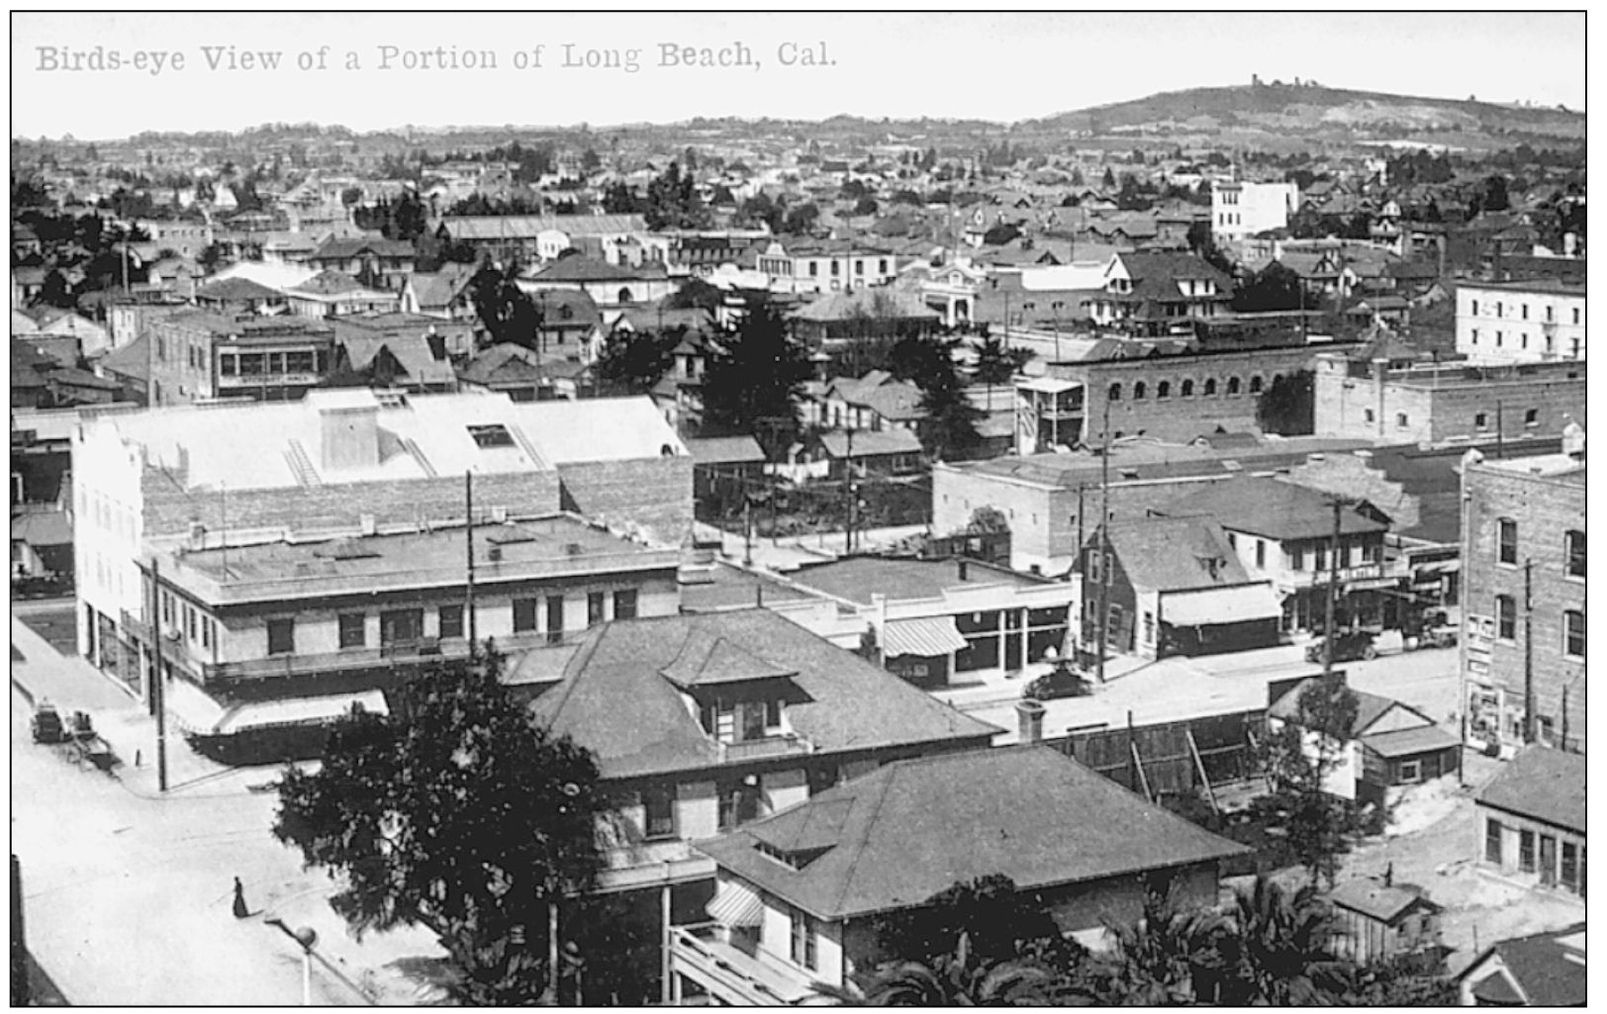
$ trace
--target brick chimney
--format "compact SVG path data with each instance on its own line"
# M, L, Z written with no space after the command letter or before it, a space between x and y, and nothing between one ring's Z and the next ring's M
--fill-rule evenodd
M1018 718L1018 742L1023 743L1036 743L1042 741L1045 706L1037 700L1023 699L1016 703Z

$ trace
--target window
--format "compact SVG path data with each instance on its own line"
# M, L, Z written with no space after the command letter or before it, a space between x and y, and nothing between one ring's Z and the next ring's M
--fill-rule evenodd
M1230 531L1226 533L1227 543L1228 541L1229 546L1236 549L1237 544L1236 539L1236 533Z
M366 615L361 613L339 614L338 620L339 630L339 644L340 648L363 647L366 639Z
M793 909L791 913L791 959L795 964L799 964L810 970L816 970L818 962L817 947L817 940L811 917L799 910Z
M1409 424L1409 417L1407 413L1396 413L1396 424L1398 428L1406 428Z
M1209 378L1204 381L1203 388L1203 395L1208 397L1215 396L1217 392L1217 381L1213 378Z
M1580 325L1580 309L1574 308L1572 311L1572 325Z
M438 636L443 639L452 638L460 638L464 636L464 605L441 605L438 610Z
M1181 383L1180 396L1185 398L1192 397L1194 392L1194 383L1192 379L1184 379Z
M1364 420L1369 423L1375 422L1375 411L1371 408L1366 408L1364 411Z
M1566 574L1570 577L1578 577L1582 578L1586 576L1586 541L1585 532L1578 530L1569 530L1565 535Z
M1498 521L1498 562L1505 564L1516 564L1518 553L1518 532L1517 523L1514 519L1503 518Z
M840 276L841 272L841 262L834 260L831 261L831 274L834 278Z
M1241 388L1241 382L1239 377L1235 376L1228 379L1226 387L1226 394L1229 396L1239 396Z
M862 277L864 274L864 261L858 258L855 262L855 274Z
M888 271L886 259L880 259L878 262L878 273L882 275L886 275Z
M1294 547L1289 552L1291 570L1296 571L1300 571L1304 570L1305 555L1303 547Z
M1488 415L1484 412L1477 412L1474 421L1476 429L1483 430L1488 428Z
M1504 304L1498 301L1496 304L1496 318L1502 318L1504 314Z
M1486 819L1484 854L1485 852L1485 861L1498 865L1502 862L1503 826L1500 822L1493 819Z
M819 266L817 261L809 261L809 273L810 277L817 277L819 273Z
M1586 629L1584 612L1579 610L1564 610L1565 653L1570 657L1584 659L1586 652Z
M1253 376L1250 381L1249 390L1250 394L1258 394L1262 392L1263 388L1263 378L1259 376Z
M783 705L781 699L773 698L764 702L764 725L767 730L779 730L782 726L782 717Z
M1504 341L1504 332L1497 330L1495 333L1495 344L1498 348L1503 347Z
M1167 400L1170 396L1170 381L1160 381L1157 385L1156 396L1158 400Z
M638 591L634 589L627 589L614 592L614 619L632 619L638 616Z
M1107 396L1109 401L1117 401L1121 400L1122 394L1121 384L1117 383L1109 386Z
M1421 781L1421 763L1419 759L1400 761L1398 784L1412 784Z
M423 637L423 610L419 608L409 609L388 610L380 612L380 645L414 645Z
M674 800L672 793L667 790L660 789L643 793L643 802L645 813L645 834L648 839L676 837L675 823Z
M1146 397L1147 391L1146 384L1142 381L1134 383L1132 395L1133 400L1142 400Z
M1101 553L1096 550L1088 552L1087 563L1087 575L1089 580L1096 581L1101 581Z
M476 425L466 427L469 433L479 447L486 448L504 446L510 447L515 445L512 435L504 425L498 424Z
M212 624L211 620L203 617L200 623L200 628L203 648L210 648L212 643Z
M267 620L268 655L294 653L294 621L290 618L277 618Z
M1318 571L1325 571L1328 567L1328 544L1325 542L1318 542L1314 549L1314 569Z
M1515 641L1516 627L1516 610L1515 599L1508 595L1496 595L1497 636L1501 639L1507 641Z
M564 627L564 597L560 595L549 595L546 599L547 643L555 645L562 643Z
M1564 840L1561 844L1560 881L1565 887L1574 888L1578 886L1579 880L1579 862L1578 857L1579 849L1574 843Z
M1266 564L1266 544L1265 540L1257 539L1255 549L1255 564L1257 568L1265 568Z
M513 610L513 629L515 633L533 631L537 629L537 601L533 599L515 599L512 604Z
M1545 308L1546 314L1546 322L1554 322L1554 307L1549 305Z
M605 594L601 592L589 592L587 598L587 623L588 627L594 626L604 622Z
M1538 426L1538 410L1535 408L1530 408L1525 411L1524 421L1525 427L1534 427Z
M1535 832L1527 829L1519 829L1519 872L1530 873L1535 872Z
M220 373L225 376L234 376L238 374L238 358L234 355L224 355L220 357Z
M1479 311L1479 306L1478 301L1475 299L1470 301L1470 315L1477 315Z

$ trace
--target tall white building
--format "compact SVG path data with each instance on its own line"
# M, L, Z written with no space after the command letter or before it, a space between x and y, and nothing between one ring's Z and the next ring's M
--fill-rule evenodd
M1214 240L1219 244L1235 242L1267 230L1287 227L1290 217L1299 207L1300 198L1298 185L1292 182L1272 183L1242 182L1217 182L1212 185L1212 227Z
M1547 279L1523 282L1462 282L1457 285L1455 333L1456 350L1475 364L1502 364L1585 359L1585 286Z

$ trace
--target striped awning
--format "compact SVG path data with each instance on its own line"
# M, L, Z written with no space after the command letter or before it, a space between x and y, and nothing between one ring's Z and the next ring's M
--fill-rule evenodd
M958 632L951 617L927 617L889 621L884 625L882 643L884 654L889 658L904 655L928 657L944 656L967 647L967 642Z
M715 922L728 927L755 927L761 924L763 907L760 897L749 888L733 881L722 881L714 898L706 907L706 912Z

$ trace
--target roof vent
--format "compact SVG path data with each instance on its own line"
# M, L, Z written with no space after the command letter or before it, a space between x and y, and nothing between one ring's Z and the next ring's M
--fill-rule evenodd
M574 556L580 555L584 552L584 548L580 543L570 542L565 545L565 551L567 555Z
M492 562L501 562L503 555L503 550L501 545L497 544L491 544L488 549L488 559Z

